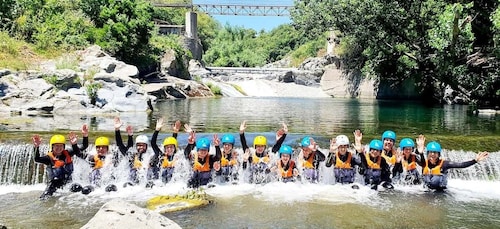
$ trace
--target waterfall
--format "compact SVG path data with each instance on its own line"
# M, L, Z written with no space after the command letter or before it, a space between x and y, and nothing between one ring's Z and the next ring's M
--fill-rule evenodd
M34 162L34 149L33 145L27 144L0 144L0 185L17 184L21 184L25 185L42 183L46 182L45 169L45 165ZM453 179L472 180L492 180L496 181L500 180L500 153L490 153L489 157L484 161L465 169L449 169L449 178ZM461 162L474 159L476 155L474 152L470 152L453 150L443 150L442 157L453 162ZM88 164L84 163L78 163L79 160L75 160L75 169L74 176L79 174L86 179L88 172L79 170L89 170ZM48 151L48 145L40 145L40 152L43 154ZM189 170L181 170L186 173ZM126 170L125 166L120 168ZM124 175L128 172L124 170ZM179 153L183 154L182 149ZM186 164L184 167L189 168ZM113 150L116 146L112 146ZM187 178L183 175L183 179Z

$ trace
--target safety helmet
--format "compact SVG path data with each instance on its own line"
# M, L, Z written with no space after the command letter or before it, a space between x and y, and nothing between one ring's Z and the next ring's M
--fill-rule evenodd
M178 147L178 143L176 139L177 138L172 137L168 137L166 138L165 138L163 142L163 146L170 145L174 145L176 149Z
M62 135L53 135L50 140L50 145L57 144L65 144L66 142L66 140L64 136Z
M210 140L206 138L199 138L201 139L197 140L196 145L197 149L199 150L206 149L204 150L209 150L210 146Z
M253 146L254 144L254 148L256 145L262 145L267 146L267 141L266 137L262 136L256 136L254 139Z
M145 135L140 135L136 137L136 144L139 143L143 143L148 144L149 140L147 136Z
M405 147L409 147L414 148L415 146L415 144L413 140L409 138L404 138L402 139L401 140L399 144L400 148L400 149L404 149Z
M282 154L286 154L291 155L293 151L292 147L288 145L282 145L279 150L278 153L279 151L280 157Z
M229 134L226 134L222 136L222 144L230 144L234 145L235 141L235 139L233 135Z
M110 143L108 138L106 137L98 137L95 141L95 146L109 146Z
M382 134L382 141L384 141L384 139L388 138L394 140L392 141L396 141L396 135L394 131L388 130L386 131Z
M338 135L336 138L336 144L339 145L349 145L349 140L347 136L345 135Z
M383 145L382 141L375 139L371 141L369 145L369 149L381 150L380 151L383 149Z
M434 141L430 142L429 142L426 147L427 151L427 155L430 151L441 153L441 148L440 144Z
M305 136L301 141L300 146L303 147L308 147L310 144L310 138L309 136Z

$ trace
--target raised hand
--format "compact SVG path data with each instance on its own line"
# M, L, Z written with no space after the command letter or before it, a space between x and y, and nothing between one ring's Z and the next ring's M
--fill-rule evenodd
M219 146L220 144L220 139L219 139L217 134L214 134L213 136L213 140L214 146Z
M68 136L69 142L70 140L71 145L73 145L77 144L78 139L77 135L73 132L69 132Z
M310 145L307 147L310 149L314 152L315 151L318 149L318 145L317 144L314 140L313 138L309 138L310 142Z
M276 132L276 139L277 141L282 137L284 136L285 132L282 128L280 129Z
M114 120L114 126L115 130L119 130L120 128L123 124L120 119L119 117L115 117Z
M155 129L156 131L160 131L164 124L164 119L162 118L164 117L160 118L157 120Z
M175 133L178 133L180 130L181 126L181 122L182 121L178 120L174 123L172 130L173 128L173 132Z
M37 134L35 134L34 136L33 134L32 140L35 147L39 147L42 141L41 137Z
M184 128L187 133L191 133L195 131L190 127L190 125L186 123L185 125L184 123Z
M85 124L84 123L81 129L82 135L84 137L88 137L89 130L87 125Z
M127 134L130 136L134 135L133 134L133 129L131 125L128 125L126 128Z
M193 132L192 130L190 133L189 131L188 142L190 144L194 144L196 139L195 134L194 130Z
M404 159L404 155L400 148L398 147L396 151L395 150L396 154L396 162L399 163Z
M425 136L421 134L416 138L417 148L418 152L422 154L424 152L425 142Z
M478 162L479 162L487 158L489 154L489 153L485 151L486 152L479 152L476 157L475 159L477 163Z
M288 128L285 122L282 123L282 128L285 134L288 134Z
M246 161L244 162L248 161L248 160L250 156L250 150L247 148L244 153L243 156L243 161Z
M361 144L362 138L362 132L358 129L353 132L354 136L355 142L357 145L358 143Z
M240 126L239 130L240 134L244 133L246 129L246 121L243 121Z
M329 151L333 153L335 153L337 151L338 147L338 145L336 143L336 139L334 136L330 141L330 147Z

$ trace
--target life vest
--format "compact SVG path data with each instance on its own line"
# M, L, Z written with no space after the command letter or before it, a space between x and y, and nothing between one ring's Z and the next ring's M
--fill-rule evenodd
M53 166L53 168L59 168L64 167L64 166L72 163L72 159L68 151L67 150L63 150L61 154L65 156L65 160L61 160L55 157L53 153L54 152L51 152L47 153L47 156L51 159Z
M104 163L103 159L102 161L98 154L95 154L93 158L94 164L93 170L94 169L99 169L103 167Z
M313 169L315 168L314 165L315 152L311 152L311 153L307 159L303 161L302 167L306 169Z
M381 168L381 161L382 157L380 156L378 157L377 162L375 162L371 161L370 156L367 152L365 155L368 167L368 168L378 170L382 169Z
M351 153L347 152L348 156L345 162L340 159L340 155L338 151L336 154L337 161L336 159L335 168L346 169L351 169L351 161L352 157ZM368 156L367 161L371 162Z
M388 163L392 165L394 165L396 162L396 156L393 152L392 156L389 157L389 155L388 157L385 150L383 150L381 155L383 156L387 163Z
M253 152L252 159L252 164L257 164L261 162L268 164L270 160L268 155L266 155L262 157L258 157L255 152L254 154Z
M426 175L441 175L441 168L444 162L444 159L442 159L440 163L433 168L429 168L429 162L430 161L426 160L426 164L423 170L423 174Z
M164 156L163 158L161 167L164 168L171 168L175 167L175 160L170 160L169 161L168 156Z
M205 164L201 164L198 160L198 156L199 155L195 154L193 168L194 171L199 172L207 172L211 171L210 167L210 163L209 162L210 156L208 155L207 154L206 159L204 163Z
M229 160L223 155L221 159L221 166L223 167L234 166L238 164L237 161L237 159L235 158Z
M411 171L416 169L417 167L417 165L416 160L414 155L410 155L410 159L409 157L410 163L408 163L408 161L404 159L402 161L403 168L407 171Z
M287 171L286 169L285 171L283 167L281 162L282 161L278 162L278 167L282 178L288 178L293 177L293 170L295 163L294 161L289 161L289 165Z
M138 169L142 168L142 162L140 161L138 156L136 155L134 156L133 167L134 169Z

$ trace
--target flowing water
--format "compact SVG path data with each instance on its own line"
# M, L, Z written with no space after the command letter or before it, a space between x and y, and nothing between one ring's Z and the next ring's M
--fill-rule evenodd
M422 186L408 186L396 185L395 191L374 191L362 186L358 191L342 185L333 184L333 171L321 165L322 178L319 184L273 182L263 185L241 183L237 185L220 185L205 190L214 200L213 204L202 208L165 214L184 228L417 228L496 228L499 223L500 200L500 122L497 116L480 117L468 115L465 106L447 106L443 108L427 108L415 103L363 100L323 99L247 98L223 98L219 99L196 99L168 101L157 105L154 113L147 119L141 114L139 120L130 114L122 116L123 121L145 127L142 132L150 135L158 117L164 117L169 125L176 120L191 124L200 136L210 136L214 133L235 133L237 146L241 151L237 134L241 120L247 120L247 141L251 144L253 137L262 133L268 138L269 144L274 144L274 133L284 121L288 124L290 132L285 143L295 147L301 138L308 135L318 140L323 151L327 153L328 139L339 134L346 134L352 139L352 130L359 128L363 131L366 143L387 129L395 130L399 139L423 133L431 140L442 140L444 158L454 161L463 161L473 159L481 144L474 151L462 150L462 144L475 145L467 140L470 136L484 136L493 152L487 160L468 168L451 170L448 190L444 193L427 192ZM104 203L114 198L121 198L141 206L154 195L185 194L188 168L180 169L173 182L166 185L158 184L151 189L145 189L144 184L125 188L118 185L120 191L109 193L99 188L88 195L68 192L68 188L58 191L53 198L46 201L39 201L38 197L45 187L44 167L33 162L33 152L27 136L35 132L51 131L47 126L57 126L58 117L47 117L39 129L32 123L28 134L11 132L27 138L18 142L0 143L0 200L1 204L0 224L12 228L78 228L84 225ZM112 132L112 121L102 117L87 117L72 117L75 131L82 124L93 120L91 129ZM89 167L84 161L76 159L74 178L76 182L86 184ZM118 179L113 183L122 184L127 178L126 161L112 171ZM186 145L186 134L180 133L178 140L181 147ZM159 138L159 142L172 131L165 127ZM452 139L457 136L463 136L457 144ZM90 142L97 137L91 132ZM95 151L91 144L89 152ZM42 152L48 149L44 144Z

